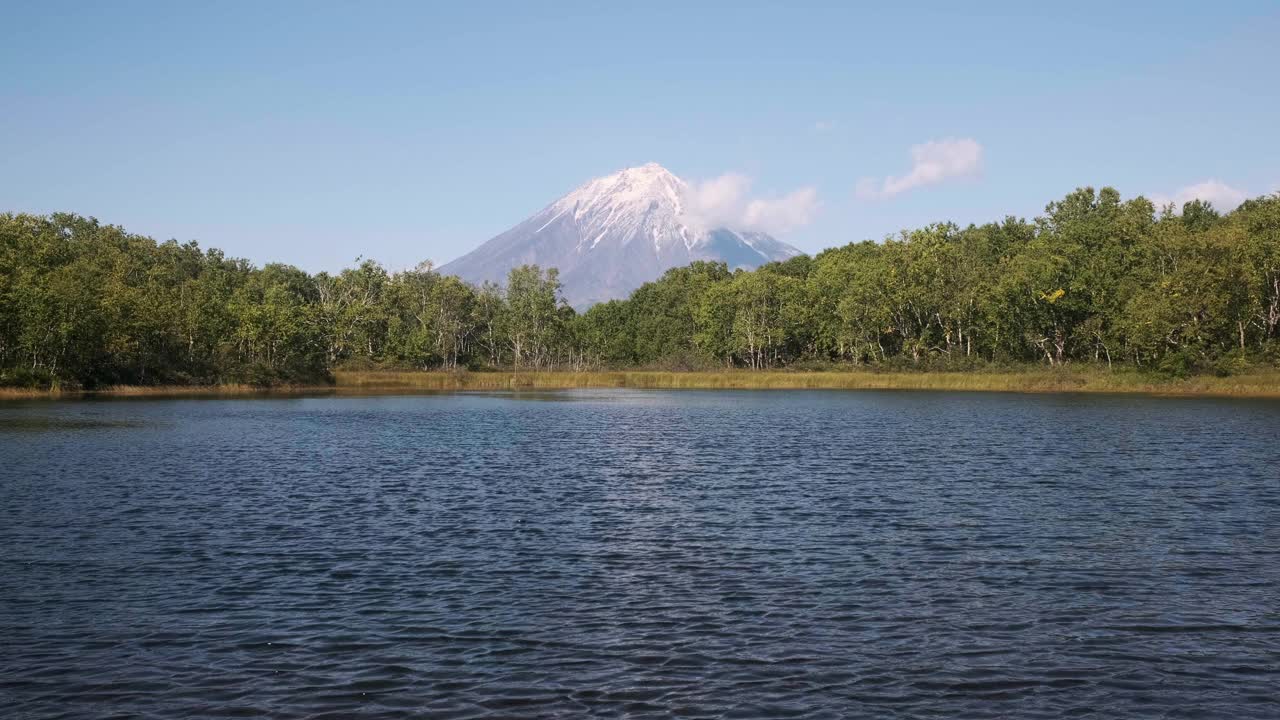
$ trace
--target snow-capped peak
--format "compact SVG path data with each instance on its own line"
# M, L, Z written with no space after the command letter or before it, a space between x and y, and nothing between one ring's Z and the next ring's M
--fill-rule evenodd
M560 269L566 296L577 307L625 295L643 283L658 278L664 270L698 260L712 260L747 268L793 256L800 252L762 233L710 222L696 211L702 201L694 188L656 162L627 168L585 183L530 218L440 269L473 282L502 281L510 268L529 263Z
M681 220L684 206L683 201L687 186L684 181L657 163L648 164L624 169L588 182L561 198L544 211L547 224L562 216L569 215L581 230L582 242L579 247L584 250L594 247L608 237L632 239L642 237L650 239L658 249L676 241L690 247L694 239Z

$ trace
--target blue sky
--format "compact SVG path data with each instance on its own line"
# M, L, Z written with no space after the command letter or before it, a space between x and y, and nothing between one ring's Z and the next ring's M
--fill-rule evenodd
M1113 185L1125 193L1180 199L1200 191L1225 201L1280 189L1279 3L1242 1L1226 3L885 3L335 3L5 3L0 33L0 211L75 211L159 238L192 239L259 262L283 260L311 270L338 269L362 255L401 269L424 259L447 262L592 177L653 160L698 182L733 173L750 178L752 198L781 198L801 189L814 199L780 237L809 252L943 219L967 222L1037 214L1045 203L1081 185Z

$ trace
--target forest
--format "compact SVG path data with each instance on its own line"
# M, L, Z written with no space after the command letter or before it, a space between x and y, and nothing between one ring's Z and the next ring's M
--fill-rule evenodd
M676 268L630 295L577 313L560 298L556 269L527 266L511 270L505 285L472 286L424 265L395 273L370 260L339 272L311 274L286 264L255 265L191 243L161 242L74 214L0 214L0 385L39 388L245 383L262 386L327 382L337 368L443 369L748 368L970 369L1025 364L1137 368L1162 375L1227 374L1280 362L1280 194L1250 200L1226 215L1199 201L1157 209L1143 196L1125 201L1113 188L1082 188L1051 204L1033 222L1013 217L983 225L934 224L877 241L858 242L744 272L706 261Z

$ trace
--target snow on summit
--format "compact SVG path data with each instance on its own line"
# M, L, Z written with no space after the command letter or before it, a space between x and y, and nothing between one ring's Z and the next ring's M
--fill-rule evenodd
M798 250L763 233L724 227L703 227L686 213L689 184L657 163L647 163L589 181L554 202L535 215L441 268L441 273L454 274L469 282L503 282L509 269L528 263L559 268L566 298L579 310L600 301L625 297L642 283L655 279L668 269L697 260L725 261L731 268L749 268L801 254Z

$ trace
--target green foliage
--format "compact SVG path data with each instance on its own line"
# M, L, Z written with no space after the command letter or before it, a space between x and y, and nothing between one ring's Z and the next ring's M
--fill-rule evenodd
M698 264L670 271L629 298L592 309L580 320L594 359L609 366L655 365L691 349L709 363L752 368L874 363L891 367L971 367L978 363L1125 364L1172 374L1237 372L1252 362L1273 362L1280 350L1280 195L1248 201L1225 217L1203 202L1187 203L1181 215L1160 213L1145 197L1124 201L1113 188L1082 188L1047 206L1045 215L1032 222L1012 218L981 226L933 225L878 242L861 242L762 267L754 272L723 272L694 284Z
M1280 195L1249 200L1225 216L1200 201L1159 211L1142 197L1124 202L1115 190L1082 188L1051 204L1033 223L1014 218L979 226L935 224L878 242L862 242L763 266L754 272L732 271L723 263L699 262L671 270L625 299L596 305L580 316L562 301L557 270L526 266L512 270L505 285L474 287L425 265L395 274L367 259L339 273L310 275L286 264L258 267L191 243L159 242L76 215L0 214L0 385L29 387L240 382L263 385L325 381L337 367L578 369L606 367L827 367L846 363L934 369L1013 363L1125 365L1174 376L1236 373L1254 363L1280 361Z

